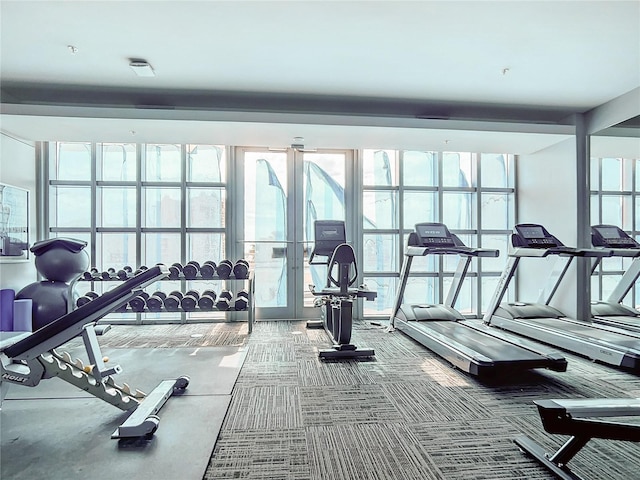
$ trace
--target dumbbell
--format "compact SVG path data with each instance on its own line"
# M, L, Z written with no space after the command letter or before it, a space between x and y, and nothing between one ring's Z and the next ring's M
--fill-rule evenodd
M200 273L202 278L206 279L210 279L214 277L216 269L216 263L210 260L208 260L204 262L200 268Z
M233 272L235 277L239 279L247 279L249 276L249 264L245 259L241 259L236 262L233 268Z
M191 260L193 261L190 261L184 266L182 271L185 278L189 280L196 279L197 275L200 270L200 264L196 261Z
M148 269L148 267L144 265L142 265L138 267L134 273L134 275L137 275L144 271Z
M235 310L242 311L247 309L248 307L249 298L249 294L247 290L242 290L237 293L236 298L234 304Z
M77 299L76 304L77 307L81 307L81 306L86 304L99 297L99 294L95 292L91 291L89 291L82 296Z
M174 280L175 280L179 279L183 268L182 264L176 262L169 266L169 273L168 278Z
M198 304L199 294L196 290L188 290L184 295L180 303L182 310L190 312L195 310Z
M88 281L93 280L100 279L100 274L97 268L93 267L89 271L85 271L83 274L83 279Z
M135 297L129 301L129 307L135 312L143 312L146 306L146 302L149 298L149 294L143 291Z
M230 260L225 259L220 262L217 266L216 270L218 275L221 279L228 279L230 276L233 269L233 265Z
M123 312L127 312L127 303L123 303L123 304L119 306L119 307L114 310L114 312L123 313Z
M131 267L129 266L124 266L123 268L117 271L116 276L121 280L125 280L130 277L131 277L133 272Z
M116 278L116 272L114 268L108 268L107 270L102 272L100 275L103 280L110 280Z
M217 296L214 290L209 290L203 291L198 300L198 307L202 310L206 310L208 311L213 309Z
M164 302L167 296L164 292L160 291L156 291L147 299L146 303L148 310L153 312L157 312L161 311L164 305Z
M226 290L221 291L218 297L216 304L216 308L219 310L229 310L231 306L231 300L233 297L232 293L228 290L224 289Z
M169 293L165 299L163 303L164 303L164 308L168 311L178 311L180 307L180 303L183 297L182 291L174 291Z

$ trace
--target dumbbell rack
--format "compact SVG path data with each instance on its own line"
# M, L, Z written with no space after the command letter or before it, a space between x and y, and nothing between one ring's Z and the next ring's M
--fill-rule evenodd
M215 281L226 282L247 282L248 302L247 308L243 310L236 310L233 306L227 310L222 310L215 308L208 310L203 310L199 308L188 312L180 308L175 311L164 310L155 311L145 310L138 312L127 307L127 310L117 313L136 314L136 324L142 324L142 314L146 314L171 313L175 314L179 313L181 317L181 323L187 323L187 313L210 313L219 312L223 313L234 312L247 312L248 333L252 333L253 325L255 321L255 304L254 299L255 295L254 276L250 270L248 278L237 278L232 274L227 278L219 277L217 274L210 278L203 278L199 276L188 279L181 274L178 278L165 278L159 281L164 281L181 282L183 292L186 282L199 281L204 281L211 282ZM91 282L93 290L93 284L111 282L122 282L123 280L116 278L102 279L104 278L93 278L88 280L81 277L70 285L70 292L69 299L73 298L72 291L77 282ZM72 308L76 308L74 304Z

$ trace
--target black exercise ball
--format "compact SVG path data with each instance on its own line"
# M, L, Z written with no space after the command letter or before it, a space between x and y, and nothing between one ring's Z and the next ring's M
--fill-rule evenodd
M33 303L32 312L32 330L34 331L46 325L59 318L67 313L69 289L69 285L63 282L53 281L44 281L31 284L25 287L16 294L16 299L31 299Z

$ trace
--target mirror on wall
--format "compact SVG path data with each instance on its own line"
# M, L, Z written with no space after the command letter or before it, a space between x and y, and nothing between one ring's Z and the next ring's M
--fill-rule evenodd
M614 225L625 231L633 238L640 241L640 115L590 135L590 225L600 224ZM610 301L618 303L623 295L622 303L632 308L640 306L640 285L635 286L635 279L623 278L624 273L632 269L633 257L614 256L601 261L591 278L591 302Z

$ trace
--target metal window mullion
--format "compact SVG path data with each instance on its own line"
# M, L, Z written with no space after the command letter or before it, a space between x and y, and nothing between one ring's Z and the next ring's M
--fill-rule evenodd
M187 254L186 220L187 216L187 189L186 185L187 177L187 144L180 144L181 161L180 176L180 186L179 184L181 202L180 215L180 226L179 230L180 242L180 255L183 260L181 260L183 264L186 262ZM183 325L187 322L187 312L183 311L180 314L180 321ZM184 278L181 283L183 291L186 291L186 281Z
M97 209L98 201L97 196L98 194L96 181L97 179L97 144L92 142L91 145L91 157L90 180L90 201L91 205L90 222L91 227L90 238L90 257L92 260L93 266L97 266L97 235L96 231L97 225Z
M475 153L476 157L475 167L476 169L476 208L477 210L476 215L477 247L482 248L482 237L483 233L482 226L482 212L481 208L482 202L482 195L484 191L482 187L481 153ZM476 290L476 315L481 317L482 293L482 260L479 256L476 260L477 275Z
M186 226L187 210L187 189L186 185L187 175L187 149L186 144L181 144L181 167L180 196L181 200L180 217L180 254L182 263L186 262L187 252Z
M136 208L135 237L136 265L141 265L142 261L142 209L143 201L142 178L143 144L138 143L136 146Z
M404 259L404 246L407 241L405 237L404 220L405 214L404 209L405 201L405 197L407 190L404 184L405 175L404 174L404 151L402 151L396 163L397 185L398 218L397 233L399 242L398 243L398 250L396 254L398 268L397 269L397 277L399 278Z
M438 221L443 223L443 215L444 207L443 209L444 190L443 181L444 159L444 153L440 150L438 153L438 185L437 183L438 191ZM444 270L444 259L441 254L438 259L438 303L442 304L444 300L443 292L444 288L444 278L443 274Z
M51 146L50 142L38 142L36 145L37 162L36 177L36 186L37 184L34 212L40 212L40 214L35 216L36 220L36 225L35 240L41 240L49 237L49 230L51 226L49 209L51 192L49 183L50 179L50 162Z

